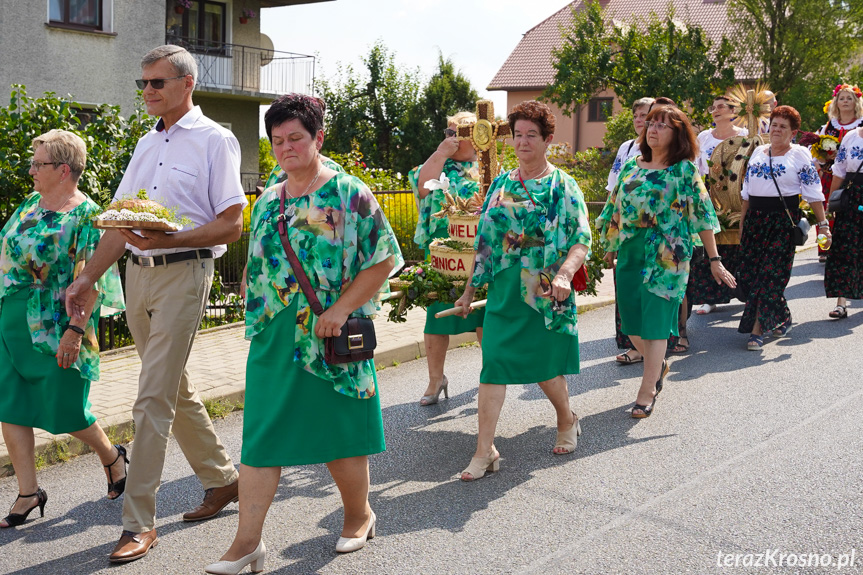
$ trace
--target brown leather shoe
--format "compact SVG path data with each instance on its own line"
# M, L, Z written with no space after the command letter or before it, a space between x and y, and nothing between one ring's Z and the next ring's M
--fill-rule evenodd
M202 504L193 510L183 515L183 520L188 522L204 520L212 518L222 511L222 509L230 503L238 501L238 482L236 479L234 482L226 486L218 488L211 488L206 490Z
M156 530L154 529L147 532L141 533L136 533L129 531L123 531L120 539L109 558L109 561L113 563L122 563L134 561L147 555L150 549L158 544L159 540L156 534Z

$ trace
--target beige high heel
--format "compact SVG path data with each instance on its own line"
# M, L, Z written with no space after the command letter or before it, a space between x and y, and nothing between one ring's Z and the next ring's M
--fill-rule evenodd
M420 406L426 406L436 404L439 402L439 397L442 391L444 393L444 397L448 399L449 398L448 391L448 378L444 375L442 384L435 394L427 395L422 397L420 401Z
M460 479L466 482L477 480L485 476L486 472L495 472L499 470L499 462L500 454L493 445L491 457L473 457L468 467L462 471ZM467 474L471 478L465 478Z
M574 452L577 446L577 439L582 433L578 416L572 411L574 422L570 429L562 432L558 431L555 445L552 452L556 455L561 455L570 454ZM560 448L567 450L565 451L558 452L553 450Z

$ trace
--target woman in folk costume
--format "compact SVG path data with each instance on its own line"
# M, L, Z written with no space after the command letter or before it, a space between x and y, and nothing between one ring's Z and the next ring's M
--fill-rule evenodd
M818 130L817 134L833 136L841 143L846 134L863 124L863 93L857 85L839 84L834 90L832 100L828 103L827 110L829 121ZM829 198L833 176L833 166L836 159L829 159L817 162L821 177L822 189L824 193L825 200ZM823 263L827 261L827 252L819 246L819 261ZM831 233L834 229L834 222L833 218L828 218Z

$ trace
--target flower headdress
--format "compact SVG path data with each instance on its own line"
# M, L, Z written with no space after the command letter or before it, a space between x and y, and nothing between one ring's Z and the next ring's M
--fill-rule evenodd
M833 94L833 98L835 98L841 90L849 89L853 92L857 98L863 97L863 91L856 85L842 84L838 84L834 89Z

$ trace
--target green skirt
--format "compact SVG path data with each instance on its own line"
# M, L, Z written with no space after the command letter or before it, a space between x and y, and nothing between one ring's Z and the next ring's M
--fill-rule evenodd
M379 393L370 399L355 399L335 391L332 383L317 377L301 368L293 359L297 298L292 305L275 316L268 327L252 339L247 362L246 387L241 463L255 467L275 467L322 463L344 458L380 453L385 449Z
M440 318L434 318L435 313L452 308L454 304L448 303L436 303L429 306L427 309L426 321L424 330L424 334L455 335L468 332L474 332L478 329L483 327L485 313L484 309L476 310L470 313L466 319L459 316L451 316Z
M621 332L629 337L633 335L649 340L666 340L671 335L678 336L678 318L681 299L667 300L648 291L643 281L643 274L646 258L646 242L644 237L651 228L642 228L631 238L624 241L620 246L617 258L616 277L616 297L621 320Z
M0 421L21 426L44 429L53 435L83 430L95 422L96 418L90 411L91 404L88 399L90 383L77 369L71 368L64 370L58 366L56 357L41 352L34 349L26 316L28 290L21 290L3 298L0 302Z
M459 316L450 316L442 318L435 318L434 315L439 312L453 307L453 304L435 303L427 308L426 321L424 331L425 334L441 335L456 335L469 332L475 332L477 328L482 328L485 311L482 309L471 312L467 318L463 318ZM430 252L427 248L425 251L425 260L430 262ZM440 237L446 237L445 233Z
M520 266L514 266L498 273L489 285L483 334L481 383L496 384L524 384L545 381L561 375L580 373L578 337L548 330L542 315L524 302L521 293Z

